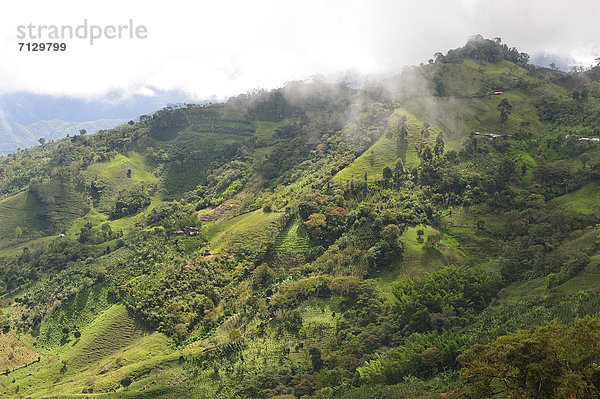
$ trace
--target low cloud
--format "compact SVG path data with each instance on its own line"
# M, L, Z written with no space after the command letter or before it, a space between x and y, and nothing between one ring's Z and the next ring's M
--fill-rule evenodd
M525 1L427 0L418 2L380 1L306 1L294 3L275 1L233 1L213 2L181 1L154 3L143 1L107 1L91 3L76 1L40 1L24 3L11 2L4 5L0 20L0 92L25 91L92 98L117 90L127 93L151 93L149 88L186 90L198 99L215 97L220 99L256 88L277 88L287 81L303 79L320 73L332 79L342 76L380 78L398 73L404 65L413 65L425 62L436 52L461 46L469 36L478 33L488 37L501 37L504 42L532 55L548 53L573 59L577 64L589 66L600 53L600 27L595 19L600 13L600 2L582 0L569 2L536 0ZM18 52L17 25L38 24L80 24L85 18L91 24L102 25L127 23L130 19L147 27L147 38L143 40L98 40L92 47L86 40L67 40L67 52Z

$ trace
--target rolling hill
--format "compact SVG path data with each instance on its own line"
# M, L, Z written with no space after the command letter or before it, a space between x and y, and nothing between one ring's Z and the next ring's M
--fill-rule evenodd
M0 354L4 360L0 376L0 397L60 397L153 398L158 397L289 398L544 397L591 397L600 392L596 380L598 306L600 241L600 210L597 205L600 176L600 146L580 139L600 136L600 67L571 74L528 64L528 56L497 41L476 37L460 48L437 54L432 62L360 89L323 82L291 82L279 89L244 94L219 104L164 107L135 123L53 141L0 159ZM570 372L557 361L552 375L530 373L504 386L495 369L524 373L562 355L569 360Z

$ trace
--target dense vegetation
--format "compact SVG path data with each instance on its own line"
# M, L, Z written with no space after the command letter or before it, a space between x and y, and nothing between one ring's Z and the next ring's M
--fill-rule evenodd
M278 90L247 93L216 105L167 108L115 129L68 137L0 159L0 397L221 397L225 398L596 397L600 388L598 340L600 271L600 145L584 139L600 136L600 67L568 73L528 65L528 56L495 40L475 37L464 46L387 80L359 89L316 81L290 83Z

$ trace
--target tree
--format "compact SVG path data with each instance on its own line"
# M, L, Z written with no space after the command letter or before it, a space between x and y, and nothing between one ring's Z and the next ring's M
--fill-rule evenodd
M404 115L398 116L396 129L389 129L387 135L387 139L393 139L394 135L396 137L396 141L397 157L400 157L403 148L403 144L406 144L406 139L408 135L408 130L406 124L407 117Z
M46 139L44 137L42 137L38 139L38 141L42 147L43 149L46 141Z
M581 153L580 159L584 167L585 167L590 160L591 158L589 154L587 153L583 153L582 155Z
M475 345L461 355L458 359L463 366L462 376L469 384L467 397L494 397L501 393L503 397L538 398L591 398L600 396L600 371L597 365L600 360L600 317L588 317L574 321L574 327L568 327L555 321L531 331L519 331L499 338L489 345Z
M78 240L79 242L84 243L90 241L93 235L93 225L91 222L87 222L82 226Z
M421 152L421 158L424 162L428 162L432 160L433 158L433 156L431 148L427 145L426 145Z
M243 338L242 335L239 330L235 329L234 329L229 332L229 341L231 342L235 342L239 341Z
M309 354L311 358L311 361L314 371L319 371L322 367L323 366L323 362L321 352L318 348L312 346L309 350Z
M585 87L581 90L580 95L580 101L584 102L587 101L589 94L589 89Z
M404 174L405 173L404 164L401 158L398 158L394 166L393 177L395 184L399 184L401 178Z
M429 132L430 125L428 122L424 122L423 124L423 128L421 132L421 135L426 138L429 137L430 133Z
M388 181L392 179L393 177L393 173L390 167L386 166L383 170L383 176L384 180Z
M436 143L434 148L434 152L435 156L439 158L440 157L442 156L444 152L444 148L445 144L443 140L443 136L441 132L440 133L436 139Z
M263 263L257 267L252 271L253 279L253 286L256 288L266 288L273 282L274 276L273 270L265 263Z
M434 85L435 95L439 97L442 97L446 95L446 89L444 84L440 77L434 77Z
M23 231L21 227L19 226L18 225L15 229L15 237L17 238L21 238L23 234Z
M513 107L511 103L505 98L498 104L497 108L500 113L500 122L503 129L508 118L511 113Z
M80 129L79 131L80 135L85 135L87 132L87 130L85 129Z
M498 185L502 186L506 185L512 181L515 175L516 170L514 162L508 157L507 157L502 160L498 172L498 176L499 180Z
M107 223L103 223L100 227L102 233L105 239L105 240L109 240L112 236L112 229L110 223L106 222Z
M304 222L305 226L306 226L310 236L314 239L319 239L322 235L323 232L326 227L326 218L324 214L320 213L312 213L306 222Z

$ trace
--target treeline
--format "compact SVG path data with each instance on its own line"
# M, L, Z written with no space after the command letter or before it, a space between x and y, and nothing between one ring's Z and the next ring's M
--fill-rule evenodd
M509 61L521 66L526 67L529 61L529 55L523 52L519 52L515 47L509 48L506 44L502 44L501 38L487 39L480 35L476 35L469 38L465 46L453 50L449 50L445 56L441 53L436 53L435 58L435 62L448 63L460 62L462 59L467 58L496 63L505 60Z

